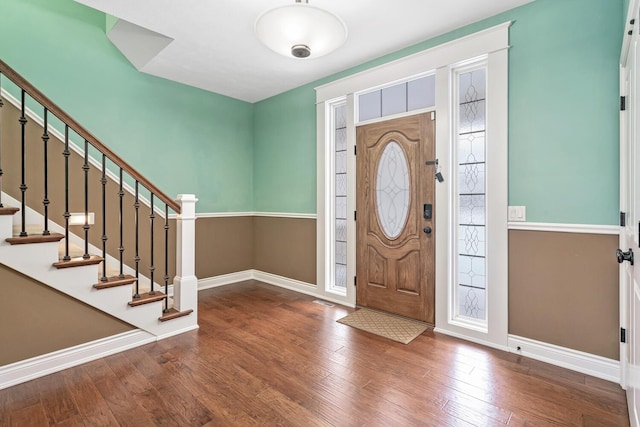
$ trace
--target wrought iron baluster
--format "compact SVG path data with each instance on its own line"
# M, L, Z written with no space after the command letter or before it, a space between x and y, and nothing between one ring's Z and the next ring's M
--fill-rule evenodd
M21 192L21 226L20 237L24 237L27 236L26 227L26 199L25 201L27 187L26 182L26 128L27 120L25 116L25 91L24 88L21 92L21 115L18 122L21 124L21 183L19 187Z
M152 192L150 195L150 216L149 214L150 222L150 288L149 295L155 295L154 284L154 272L155 268L154 263L154 221L155 217L154 208L154 195Z
M133 298L140 298L139 289L139 263L140 259L139 254L139 194L139 184L136 179L135 186L135 201L134 205L135 211L134 217L135 221L135 259L134 257L135 265L135 275L136 279L135 292Z
M44 131L42 136L43 146L44 175L44 196L43 200L44 216L44 224L43 235L51 235L48 227L49 222L49 206L50 202L48 198L48 142L50 138L48 132L48 110L45 106L44 111Z
M108 239L106 231L106 186L107 182L106 175L106 158L105 154L102 154L102 163L101 161L102 171L101 181L102 187L102 239L102 247L103 269L101 281L108 281L107 275L106 256L106 243Z
M89 190L88 186L89 181L88 178L90 167L89 169L88 156L88 142L86 139L84 142L84 163L82 168L84 172L84 223L83 227L84 231L84 250L83 259L89 259L90 257L88 249L89 245L89 231L90 227L89 222Z
M2 108L4 104L1 93L1 85L2 73L0 73L0 208L4 208L2 201L2 179L3 175L2 164L2 128L3 130L2 123Z
M169 313L168 302L168 283L169 279L168 270L168 239L169 229L168 206L169 205L165 204L165 222L164 226L165 234L164 258L165 264L165 272L164 276L165 292L166 297L164 301L164 308L163 313Z
M65 161L64 181L65 203L65 210L64 214L65 222L65 251L63 259L65 262L71 259L69 255L69 220L70 216L69 209L69 160L70 153L69 148L69 126L65 124L65 147L63 153Z
M123 254L124 250L123 241L123 199L125 194L123 190L123 170L121 167L119 170L119 190L118 194L119 198L119 236L120 240L119 251L119 278L122 279L125 277L123 271Z

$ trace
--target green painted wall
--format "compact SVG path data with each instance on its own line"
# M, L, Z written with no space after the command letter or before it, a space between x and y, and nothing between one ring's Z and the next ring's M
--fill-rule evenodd
M106 15L68 0L3 0L0 18L0 57L18 70L113 149L170 195L192 192L199 196L198 212L235 211L316 212L315 92L312 87L437 45L508 20L512 20L510 61L509 204L527 206L528 221L606 224L616 224L618 205L618 157L617 68L625 0L542 0L440 36L253 105L140 73L105 38ZM570 19L580 10L580 19ZM147 161L150 150L154 161Z
M509 204L527 206L527 220L534 222L613 224L617 223L619 178L618 155L618 62L622 30L623 0L537 0L532 3L441 36L256 104L254 120L254 210L315 213L316 172L315 163L315 94L313 87L434 46L509 20L515 21L510 31L509 158Z
M254 121L254 210L260 212L281 212L314 213L316 204L316 133L315 92L312 86L306 86L255 104Z
M252 186L253 162L253 105L247 103L138 72L105 37L106 15L69 0L2 0L0 7L0 57L25 77L117 153L169 195L174 196L180 193L194 193L199 197L198 212L231 211L251 211L253 202Z
M509 204L527 206L527 220L537 222L616 224L618 220L619 202L619 61L622 32L620 22L623 2L606 0L565 0L561 1L539 0L523 8L511 32L509 120ZM580 9L580 20L566 19Z

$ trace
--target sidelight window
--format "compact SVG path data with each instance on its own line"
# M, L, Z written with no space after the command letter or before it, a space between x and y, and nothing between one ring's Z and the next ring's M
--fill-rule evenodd
M334 154L332 191L334 202L332 218L333 241L334 245L333 256L333 269L328 290L342 294L346 294L347 278L347 113L347 107L345 101L331 105L331 150Z
M486 323L487 319L487 253L486 249L487 223L487 188L485 176L486 166L485 157L487 144L486 135L486 63L481 63L454 70L454 77L455 135L453 151L455 188L457 193L455 210L454 232L457 236L453 240L456 255L454 273L457 277L454 283L454 312L459 320L470 320Z

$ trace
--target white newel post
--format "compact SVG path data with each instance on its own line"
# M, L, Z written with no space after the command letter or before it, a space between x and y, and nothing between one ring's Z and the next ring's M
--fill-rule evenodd
M177 216L176 259L176 276L174 280L174 308L180 311L193 309L197 320L198 285L198 281L195 275L195 205L198 199L192 194L179 194L177 200L181 206L181 213Z

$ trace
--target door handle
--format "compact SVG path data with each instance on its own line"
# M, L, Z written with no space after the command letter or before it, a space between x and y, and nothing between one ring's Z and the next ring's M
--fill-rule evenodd
M623 252L621 249L617 249L616 252L617 259L618 263L622 263L625 261L629 261L631 265L634 265L634 256L633 251L630 247L627 252Z
M431 234L432 230L433 229L429 226L425 226L423 230L425 234Z

